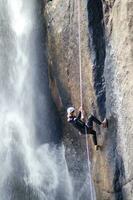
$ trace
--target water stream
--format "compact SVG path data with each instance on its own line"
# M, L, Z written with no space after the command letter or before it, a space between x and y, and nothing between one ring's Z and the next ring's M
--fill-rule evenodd
M39 23L37 17L39 10L39 1L35 0L0 0L0 82L0 169L0 200L69 200L73 199L73 190L64 155L64 147L56 142L60 140L60 132L58 129L57 121L48 89L47 66L45 61L45 57L43 51L43 40L39 39L41 34L38 30Z

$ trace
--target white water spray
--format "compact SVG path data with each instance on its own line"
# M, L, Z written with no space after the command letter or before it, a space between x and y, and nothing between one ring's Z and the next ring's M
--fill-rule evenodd
M0 0L0 47L2 50L0 53L0 88L1 92L0 97L0 173L0 188L1 200L60 200L73 200L72 187L65 160L63 146L57 148L55 145L43 144L38 145L38 133L35 126L37 118L36 111L37 104L36 99L41 99L40 103L42 108L39 112L42 116L47 114L43 112L43 108L46 106L43 100L46 100L45 96L47 92L44 94L36 90L39 86L37 86L38 67L37 64L32 65L32 59L36 60L35 56L30 54L30 44L35 42L32 38L35 38L34 33L34 28L36 21L35 9L38 1L32 0ZM45 136L49 131L45 129L43 131Z

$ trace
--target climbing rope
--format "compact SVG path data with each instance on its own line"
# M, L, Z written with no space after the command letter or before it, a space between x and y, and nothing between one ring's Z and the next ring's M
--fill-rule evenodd
M80 0L78 0L78 37L79 35L78 40L78 42L79 46L78 44L79 50L79 67L80 81L80 99L81 107L83 107L83 94L82 79L82 66L81 51L81 28L80 23L81 19L80 21L81 16L80 9Z
M82 76L82 63L81 48L81 14L80 7L81 9L80 1L82 0L78 0L78 39L79 55L79 66L80 82L80 98L81 108L83 108L83 86L82 81L83 83ZM94 195L95 197L92 183L91 173L91 169L90 167L91 165L89 155L89 149L88 138L87 129L85 129L86 135L85 133L86 139L86 147L87 155L87 159L89 174L90 189L91 191L91 200L94 200Z

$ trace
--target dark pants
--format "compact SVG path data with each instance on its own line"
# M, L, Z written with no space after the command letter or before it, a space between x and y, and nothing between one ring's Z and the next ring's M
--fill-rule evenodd
M93 130L93 122L94 122L99 125L101 125L101 123L97 118L92 115L88 118L88 120L86 126L86 130L87 134L92 134L93 138L94 145L97 145L97 139L96 132L97 131Z

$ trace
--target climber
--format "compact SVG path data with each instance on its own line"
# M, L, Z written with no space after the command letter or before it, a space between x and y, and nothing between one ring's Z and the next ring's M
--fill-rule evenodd
M69 107L67 110L67 121L72 124L75 128L79 130L79 134L81 134L85 135L86 133L88 134L92 134L93 136L93 142L95 146L95 150L97 150L101 147L97 144L97 139L96 132L97 131L93 130L93 122L94 122L99 125L102 125L103 128L107 128L108 124L106 117L103 122L101 122L95 117L91 114L88 119L86 124L83 120L84 120L84 112L82 108L83 107L80 107L78 116L76 118L75 112L75 108L73 107Z

